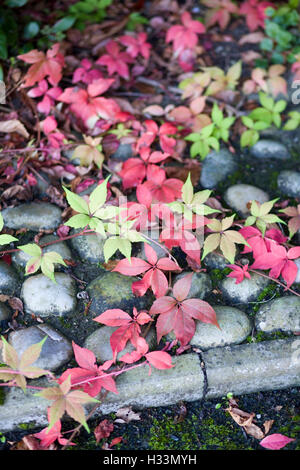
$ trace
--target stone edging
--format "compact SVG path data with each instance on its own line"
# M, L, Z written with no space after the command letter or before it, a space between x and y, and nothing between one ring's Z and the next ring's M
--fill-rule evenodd
M119 376L117 380L118 395L109 392L104 403L97 408L95 416L112 412L122 407L130 405L138 409L176 404L180 401L191 401L221 397L230 392L235 395L300 386L300 338L295 337L290 339L276 340L217 348L213 348L205 352L187 354L173 358L174 368L167 370L158 370L153 368L150 377L148 367L133 369ZM34 397L34 391L28 391L25 395L21 389L12 388L8 390L4 404L0 408L0 432L16 431L21 423L30 423L34 427L47 425L47 409L49 402L39 397ZM31 382L36 384L45 385L45 378Z

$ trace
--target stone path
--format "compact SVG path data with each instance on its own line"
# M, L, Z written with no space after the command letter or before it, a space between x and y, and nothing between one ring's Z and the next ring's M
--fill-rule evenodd
M148 367L139 367L119 376L117 380L118 395L109 393L105 402L99 406L97 413L107 413L126 405L140 407L163 406L179 402L213 398L231 393L238 394L300 386L300 340L294 333L300 333L300 299L286 293L280 298L273 298L269 290L272 282L256 274L238 284L226 275L224 258L214 253L207 256L202 266L208 271L194 274L189 297L205 299L215 307L221 331L208 324L197 322L195 334L191 341L192 348L179 356L174 356L174 369L160 371L153 368L150 377ZM133 306L139 310L148 308L153 300L151 294L138 298L133 296L131 289L133 278L103 270L103 241L99 236L78 237L46 248L47 252L57 250L65 259L78 261L78 266L73 269L55 266L56 284L40 273L24 277L24 266L29 258L22 252L14 253L11 266L0 260L0 294L21 298L24 305L24 317L18 317L20 328L9 333L8 340L21 355L27 347L48 336L36 365L59 374L73 359L72 340L80 338L79 344L90 349L101 362L112 358L108 337L115 328L102 326L92 320L108 308L120 308L131 314ZM46 411L48 403L29 390L25 394L19 389L4 388L4 396L0 399L0 432L19 430L20 423L31 423L32 428L47 425ZM39 229L53 230L55 234L42 236L41 242L46 243L56 238L55 231L61 223L61 209L52 204L38 201L3 210L5 225L14 229L27 228L28 243ZM223 149L210 155L204 160L200 185L204 188L216 188L238 169L237 156ZM227 185L223 196L225 203L240 215L248 214L247 201L254 199L263 202L270 199L269 188L238 182ZM287 145L269 138L257 142L250 153L256 162L289 162L292 157ZM300 195L300 173L284 169L278 172L277 190L284 196L296 197ZM0 302L0 326L2 334L10 324L13 312L7 302ZM151 328L147 338L151 348L156 349L156 330ZM31 381L33 385L47 384L44 378ZM128 154L120 152L116 159L126 159ZM120 355L133 350L129 345ZM88 314L83 313L90 300ZM176 280L183 276L184 272L176 276ZM175 338L170 334L167 341Z

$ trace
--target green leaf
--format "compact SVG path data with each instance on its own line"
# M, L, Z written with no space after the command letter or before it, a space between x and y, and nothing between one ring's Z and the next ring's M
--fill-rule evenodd
M273 116L273 121L277 128L280 128L281 124L281 118L280 114L276 113L274 113Z
M8 7L13 7L11 8L17 7L21 7L25 5L26 4L28 0L6 0L6 2L5 2Z
M68 221L64 223L64 225L69 226L73 228L83 228L90 224L90 220L91 220L89 216L84 214L78 214L76 215L71 217Z
M259 107L250 112L252 113L250 113L249 117L252 119L256 121L263 121L269 123L267 124L271 124L272 120L272 113L268 110L264 108L260 107Z
M90 212L91 214L95 214L95 212L103 206L106 201L107 197L107 182L109 178L109 176L108 178L100 184L94 189L90 195L89 200L89 206Z
M52 28L52 31L55 33L62 32L67 30L71 28L74 24L76 20L76 18L72 16L67 16L56 22Z
M40 28L39 24L35 21L31 21L25 26L23 34L23 38L27 40L30 39L34 38L39 32Z
M63 188L66 193L66 197L68 202L72 209L74 209L76 212L88 215L89 214L89 210L87 202L81 197L78 195L72 192L63 186Z
M270 97L264 93L263 92L259 92L259 98L261 105L269 111L272 111L274 106L274 100Z
M241 119L243 124L250 129L252 129L254 124L253 120L247 116L242 116Z
M10 235L4 234L2 235L0 235L0 245L5 245L10 243L14 241L18 241L18 239Z
M42 249L36 244L25 244L27 245L18 246L18 248L27 254L34 257L37 257L42 255Z
M131 255L131 243L129 240L125 239L119 238L119 244L118 248L121 253L128 259L130 259Z
M201 136L200 133L192 133L190 134L183 139L185 140L195 142L199 142L197 141L201 140Z
M182 198L186 205L187 204L191 204L193 197L194 192L193 187L191 180L190 173L189 173L186 181L182 187Z
M211 115L213 122L219 126L221 126L222 121L224 117L223 114L223 113L216 103L214 102L212 111Z
M118 249L119 247L119 237L109 237L105 242L103 247L103 251L106 264L107 263L109 259L113 256Z
M276 102L275 107L274 105L273 111L277 113L280 113L286 108L287 104L285 100L278 100L280 101Z

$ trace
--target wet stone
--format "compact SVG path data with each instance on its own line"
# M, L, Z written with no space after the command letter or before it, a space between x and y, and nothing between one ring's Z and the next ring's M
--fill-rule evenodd
M3 261L0 261L0 294L8 295L12 295L16 294L20 287L20 281L18 275L12 266L9 265Z
M200 272L194 272L192 279L191 287L189 292L187 298L194 298L203 299L209 295L212 289L212 282L208 274ZM184 272L175 276L174 281L175 283L180 279L188 274L188 272Z
M63 259L71 260L72 256L71 252L69 248L65 242L59 242L52 245L47 246L43 248L43 253L53 252L53 251L61 255ZM31 256L20 250L20 251L16 252L12 254L12 262L15 267L20 266L25 269L26 264L31 257ZM58 239L58 237L53 235L46 235L41 238L39 242L41 245ZM63 266L59 264L54 264L55 271L62 270ZM29 243L34 243L33 241Z
M100 326L97 330L87 337L84 344L84 347L92 351L95 355L98 360L102 363L113 358L112 350L110 344L110 338L113 332L117 330L117 327L104 326ZM149 346L149 351L156 347L156 332L154 328L150 328L149 332L145 338ZM123 351L120 352L117 356L118 361L125 353L131 353L135 349L129 340Z
M286 146L282 143L274 140L268 139L261 139L255 144L250 148L250 155L258 159L263 160L267 159L286 160L290 158L290 153Z
M251 279L245 278L241 283L237 284L235 279L227 277L221 281L219 286L223 296L224 301L226 301L232 305L239 304L246 304L250 302L256 301L260 293L267 287L270 282L270 280L266 278L255 273L253 275L251 272Z
M12 208L7 208L2 211L4 222L4 224L7 228L16 229L26 228L33 231L48 230L56 229L61 223L61 209L55 205L44 202L37 203L37 202L22 204Z
M11 311L7 305L5 303L1 302L0 303L0 324L3 321L7 321L11 316Z
M75 309L77 301L76 300L76 292L75 281L69 276L63 273L56 273L55 275L56 283L42 274L31 276L23 283L21 294L23 300L26 313L42 317L53 316L60 316L69 314Z
M103 250L105 239L99 234L89 234L87 235L79 236L74 238L70 240L71 247L75 250L80 257L81 261L95 264L99 263L103 263L105 260ZM77 233L75 231L71 233Z
M200 180L201 187L208 189L214 189L218 184L226 179L230 175L236 171L238 167L235 155L230 152L226 149L222 149L219 151L213 151L207 155L202 164L202 168Z
M249 210L247 207L247 203L251 201L255 200L262 204L263 203L269 201L269 196L266 192L261 189L254 186L249 185L245 184L237 184L230 187L225 191L224 198L226 202L233 210L237 211L240 215L245 216L249 215Z
M17 330L10 333L8 339L9 344L17 351L19 358L25 351L25 350L34 344L39 343L46 335L47 338L43 345L39 358L31 365L47 370L54 371L69 361L73 355L73 349L71 343L60 333L49 325L43 324L37 326L33 326L26 328Z
M287 333L296 332L300 332L300 298L296 296L285 296L271 301L261 306L256 315L255 324L257 330L269 333L280 331Z
M211 252L206 255L203 261L203 264L210 270L216 269L220 270L224 270L227 266L229 263L222 255L214 252Z
M110 157L111 158L118 161L125 161L130 158L133 157L132 145L130 144L120 144L118 148Z
M196 328L195 333L189 344L204 350L211 348L225 346L235 344L239 344L243 342L251 332L252 328L251 322L246 314L237 308L225 306L213 306L215 311L220 329L214 325L206 323L200 321L196 321ZM175 335L172 333L167 336L172 340L175 339Z
M281 193L286 196L293 197L297 198L300 197L300 172L292 171L290 171L286 170L288 171L283 171L279 173L277 182L278 184L278 188Z
M95 279L88 285L87 289L89 296L92 301L90 306L90 310L95 316L100 314L109 309L118 308L124 310L131 315L133 307L136 307L138 311L149 308L152 300L152 295L147 294L141 297L135 297L132 291L132 282L139 280L135 277L122 275L118 273L107 271Z

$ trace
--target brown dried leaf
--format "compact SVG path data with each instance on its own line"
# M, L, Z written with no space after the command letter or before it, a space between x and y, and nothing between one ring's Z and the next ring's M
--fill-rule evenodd
M20 121L16 119L11 119L13 120L1 121L0 124L0 132L7 133L12 133L14 132L19 134L26 138L29 138L29 134L26 129L25 127Z
M116 418L115 422L122 423L128 423L131 421L136 420L140 420L140 414L132 411L132 407L125 407L120 409L116 412L117 420Z
M264 422L263 427L264 425L265 435L268 434L274 422L274 420L266 420L268 421Z

